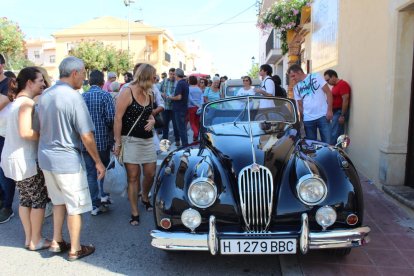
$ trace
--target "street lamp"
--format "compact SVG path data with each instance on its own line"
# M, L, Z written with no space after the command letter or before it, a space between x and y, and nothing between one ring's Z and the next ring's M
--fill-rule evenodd
M124 0L124 4L127 8L128 6L128 57L130 54L130 9L131 3L133 3L136 1L132 0Z
M252 68L254 66L255 62L255 58L253 55L251 58L252 64Z

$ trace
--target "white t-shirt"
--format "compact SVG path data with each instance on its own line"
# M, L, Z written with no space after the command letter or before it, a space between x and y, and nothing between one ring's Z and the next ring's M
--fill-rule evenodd
M266 91L266 93L270 94L273 96L275 96L275 86L273 81L270 76L266 76L261 83L261 89L265 91ZM274 102L270 100L260 100L260 108L269 108L274 107Z
M316 73L311 73L313 74L308 74L304 80L297 83L294 87L294 96L295 100L303 100L303 109L304 121L309 121L318 119L326 115L328 106L326 97L325 93L322 89L326 82L322 76Z
M246 91L244 87L243 87L241 88L237 91L237 92L236 96L240 96L255 95L255 93L252 87L251 87L247 90Z

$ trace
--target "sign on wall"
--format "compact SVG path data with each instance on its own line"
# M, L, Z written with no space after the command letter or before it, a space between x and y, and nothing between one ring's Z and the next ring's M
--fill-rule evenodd
M312 65L312 71L321 71L337 65L338 61L338 0L314 0L312 4L312 20L311 18L312 26L311 53Z

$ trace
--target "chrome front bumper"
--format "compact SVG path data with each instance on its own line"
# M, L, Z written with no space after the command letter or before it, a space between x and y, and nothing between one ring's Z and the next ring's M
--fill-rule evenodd
M302 254L306 254L309 249L321 249L344 248L357 247L365 244L369 242L369 236L370 228L367 226L359 227L354 229L340 230L329 230L318 232L309 232L308 219L307 214L302 214L302 226L299 234L299 247ZM152 240L151 245L157 248L168 250L201 251L210 251L211 255L216 255L219 251L219 240L214 215L209 218L209 234L188 233L180 232L178 233L155 230L151 231ZM278 235L284 235L295 234L288 232L273 232L261 234L254 234L255 238L261 235L269 237L277 238ZM248 233L223 233L222 235L229 239L232 236L239 237L245 234L247 238L252 238L252 234Z

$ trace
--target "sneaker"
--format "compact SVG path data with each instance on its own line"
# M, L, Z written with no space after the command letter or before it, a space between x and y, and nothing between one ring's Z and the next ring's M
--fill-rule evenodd
M52 215L53 213L53 206L52 202L49 202L46 204L44 217L46 218Z
M109 195L105 195L107 196L101 197L101 203L105 205L112 204L113 202L113 201Z
M11 208L3 208L1 209L0 210L0 224L8 222L14 215L14 214Z
M104 213L108 211L109 210L107 206L103 204L103 205L98 206L100 207L93 206L93 210L91 211L91 215L96 216L102 213Z

